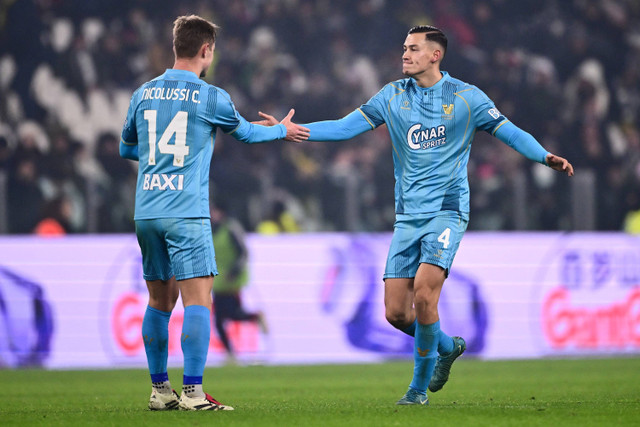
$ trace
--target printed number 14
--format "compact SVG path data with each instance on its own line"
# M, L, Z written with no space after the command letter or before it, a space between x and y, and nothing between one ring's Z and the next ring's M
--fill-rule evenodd
M184 164L184 157L189 154L189 148L186 144L186 140L188 117L187 111L178 111L166 128L157 144L160 153L165 154L174 154L173 165L181 168ZM156 146L157 110L144 110L144 118L148 123L148 132L149 152L148 165L156 165ZM175 133L175 140L174 144L169 144L169 142Z

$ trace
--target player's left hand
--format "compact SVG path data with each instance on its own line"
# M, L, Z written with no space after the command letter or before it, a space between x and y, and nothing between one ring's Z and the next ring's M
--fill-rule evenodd
M556 155L549 153L546 158L547 165L553 169L561 172L565 172L569 176L574 176L574 171L573 166L565 159Z
M263 120L251 122L254 124L256 124L264 126L273 126L279 124L279 121L273 116L260 111L259 110L258 115L263 118Z

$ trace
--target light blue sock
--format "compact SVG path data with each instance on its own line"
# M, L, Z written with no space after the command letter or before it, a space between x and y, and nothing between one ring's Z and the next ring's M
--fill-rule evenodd
M185 308L183 325L181 339L181 346L184 358L184 378L188 377L189 384L197 384L198 378L201 385L201 383L208 352L210 336L210 312L208 307L197 305L190 305Z
M403 329L401 329L401 331L410 336L414 337L417 323L417 317L412 324L407 327Z
M447 335L441 330L439 330L439 334L438 353L441 355L447 355L453 351L454 347L454 342L452 337ZM439 320L438 323L438 329L439 327Z
M145 350L147 358L149 370L152 378L152 382L158 382L163 381L167 376L168 340L169 335L168 328L171 312L166 312L147 306L142 324L142 332Z
M439 337L439 321L433 324L425 325L418 323L415 330L414 351L414 373L410 388L422 394L426 394L427 387L431 379L437 358L438 352L437 352Z

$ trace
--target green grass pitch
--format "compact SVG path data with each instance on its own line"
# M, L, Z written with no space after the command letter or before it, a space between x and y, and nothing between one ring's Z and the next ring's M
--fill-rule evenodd
M439 393L430 393L430 407L398 407L393 403L405 393L413 368L410 362L357 365L213 367L205 371L205 389L216 398L235 407L234 412L149 412L146 407L150 391L149 377L145 370L56 371L32 370L0 370L0 426L202 426L207 425L242 426L583 426L607 426L640 425L640 358L506 361L481 361L461 358L454 365L449 383ZM170 377L179 393L182 379L180 370L170 369Z

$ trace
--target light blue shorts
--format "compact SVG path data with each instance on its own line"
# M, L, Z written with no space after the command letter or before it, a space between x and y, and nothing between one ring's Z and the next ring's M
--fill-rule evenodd
M167 280L173 276L178 280L214 275L218 275L215 257L210 220L206 218L158 218L160 219L135 220L137 238L141 249L143 264L143 276L145 280Z
M397 214L394 226L394 231L385 269L384 278L414 278L420 263L426 263L439 266L444 269L447 276L460 243L468 224L468 214L451 211L444 211L435 214L421 215Z

